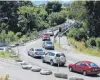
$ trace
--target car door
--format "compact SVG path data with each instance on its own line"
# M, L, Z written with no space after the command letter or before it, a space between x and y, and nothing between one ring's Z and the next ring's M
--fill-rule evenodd
M81 72L81 62L79 62L75 64L74 69L75 71L80 72Z
M44 49L45 42L43 42L42 46Z
M48 62L49 62L49 52L47 52L44 57L45 61Z
M87 67L86 63L82 62L81 62L80 66L79 70L80 68L80 72L84 72L82 71L87 69Z

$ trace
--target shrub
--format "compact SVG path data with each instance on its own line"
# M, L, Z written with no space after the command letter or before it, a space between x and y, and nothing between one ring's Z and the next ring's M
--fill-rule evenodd
M83 28L74 28L70 30L67 35L69 37L73 37L75 40L80 41L84 39L85 41L87 38L87 37Z
M99 48L100 48L100 38L96 38L96 47Z
M96 39L95 38L91 38L87 40L86 43L87 47L96 47Z

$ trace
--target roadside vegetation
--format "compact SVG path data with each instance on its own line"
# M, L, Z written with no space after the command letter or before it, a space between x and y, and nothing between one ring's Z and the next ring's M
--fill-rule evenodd
M19 59L19 56L14 56L12 52L6 51L0 51L0 58L8 59L17 60Z
M66 34L67 37L72 38L70 39L77 42L81 42L85 44L85 48L89 50L88 53L91 54L89 53L93 54L91 53L97 54L98 50L99 52L100 44L100 27L99 29L100 23L100 9L99 11L100 6L100 2L98 1L73 1L73 2L66 5L62 5L61 3L57 1L49 2L45 5L44 4L42 5L36 6L30 1L18 1L20 2L14 1L3 1L1 2L0 3L0 42L5 43L11 43L25 41L36 38L37 36L36 37L37 32L47 28L51 27L64 23L66 20L66 18L73 19L79 22L80 24L81 25L77 28L74 28L70 30ZM95 51L93 51L90 49L95 49ZM73 43L72 45L74 45Z
M72 38L68 38L69 43L73 45L74 48L76 48L76 51L79 51L85 54L90 54L88 55L96 56L100 57L100 49L96 47L86 47L87 44L84 43L84 41L76 41L76 40Z
M14 1L2 1L0 4L0 31L1 35L0 35L1 37L0 38L1 42L11 42L15 41L15 42L21 39L22 40L23 38L27 39L31 39L35 38L35 33L44 29L58 25L64 23L66 20L67 15L67 11L62 8L62 4L59 2L56 1L52 2L48 2L45 6L44 4L39 6L35 6L31 1L18 1L20 2Z
M4 76L0 76L0 80L9 80L9 75L8 74Z
M66 35L69 39L69 41L77 50L82 52L85 53L96 56L100 56L100 25L99 27L100 23L99 24L100 20L100 14L99 16L100 12L99 10L100 6L100 2L98 1L74 1L68 8L69 14L69 18L77 20L81 23L81 26L78 28L74 28L68 31L70 32L66 33Z

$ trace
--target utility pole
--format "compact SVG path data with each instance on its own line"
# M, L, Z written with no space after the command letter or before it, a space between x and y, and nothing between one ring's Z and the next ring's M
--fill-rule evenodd
M59 28L59 32L62 32L62 28L60 26ZM59 48L60 46L60 34L59 36Z
M60 47L60 35L59 37L59 49Z

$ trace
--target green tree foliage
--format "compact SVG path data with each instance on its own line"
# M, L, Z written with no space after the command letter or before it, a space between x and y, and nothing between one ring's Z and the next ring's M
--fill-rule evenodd
M96 39L95 38L92 38L88 39L86 43L87 45L87 47L96 47Z
M62 4L56 1L52 1L54 2L48 2L45 8L45 9L48 13L49 14L53 12L57 12L61 11L61 8Z
M89 35L91 37L100 37L100 9L99 11L100 7L100 2L98 1L87 1L86 3L86 7L88 11L88 21Z
M85 20L87 17L86 12L87 12L85 7L85 3L87 2L84 1L74 1L74 2L67 6L68 16L68 18L72 19L81 20Z
M28 21L27 20L23 15L20 15L18 19L18 24L17 24L19 29L22 33L26 33L28 29L27 26Z
M60 13L54 12L53 12L47 17L49 18L47 18L50 25L51 26L59 25L60 24L65 22L66 20L65 14L64 16L61 12Z
M74 39L78 41L85 40L87 39L87 36L84 29L82 28L74 28L70 30L67 34L68 37L71 37L76 38Z
M52 27L60 24L65 22L67 15L68 12L66 10L62 9L62 4L56 1L54 2L48 2L46 6L45 5L43 6L34 6L31 1L4 1L0 2L0 31L1 35L0 36L1 40L5 42L6 39L6 42L15 41L17 41L21 36L25 35L30 36L31 32L32 33L31 37L34 34L35 35L34 31L39 31L45 29L49 27ZM21 34L19 37L18 33L21 32Z

